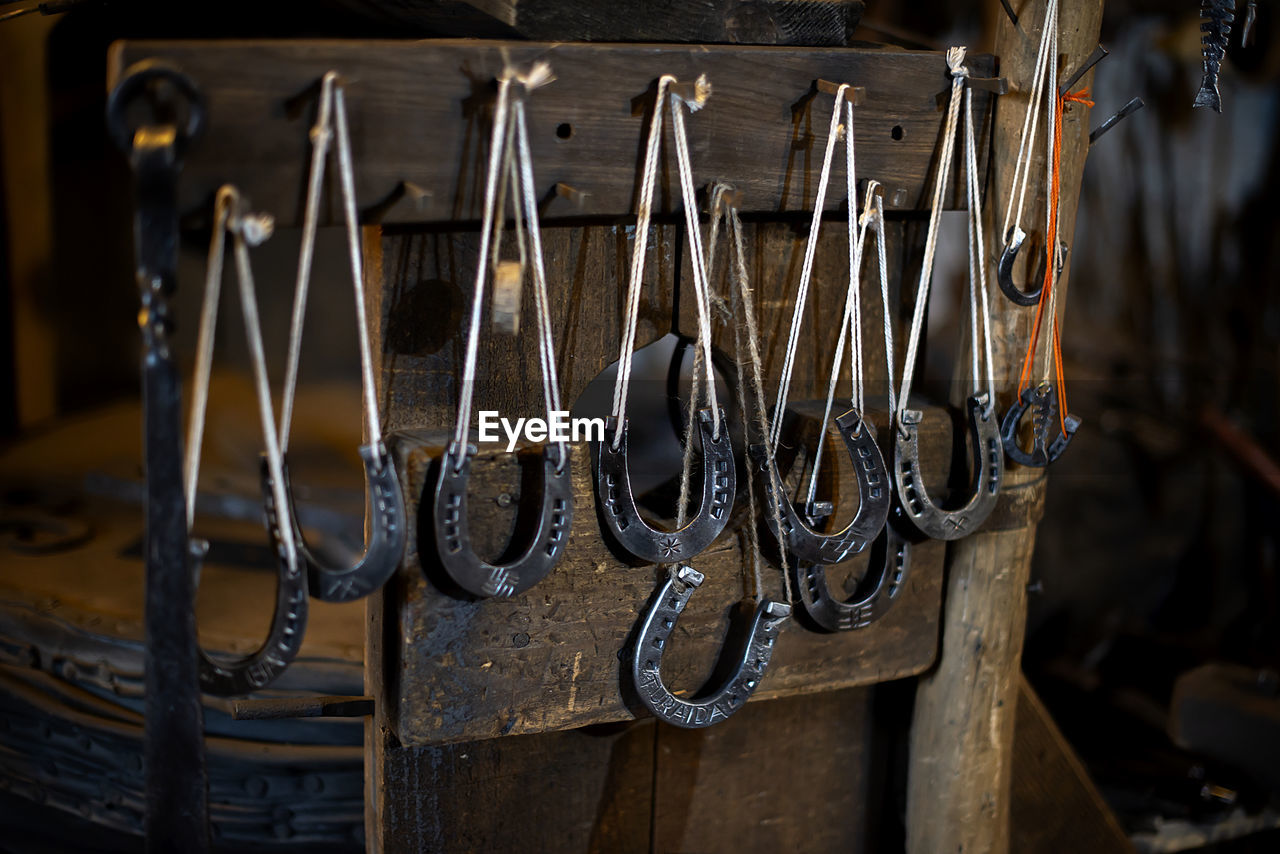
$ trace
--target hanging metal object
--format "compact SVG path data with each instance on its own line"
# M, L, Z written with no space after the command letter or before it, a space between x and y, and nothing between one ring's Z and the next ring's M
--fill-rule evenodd
M1053 462L1064 452L1082 422L1078 417L1069 414L1060 420L1058 416L1059 401L1056 388L1052 383L1042 382L1036 386L1024 389L1019 399L1006 413L1002 422L1001 435L1004 451L1015 462L1026 467L1044 467ZM1028 411L1032 412L1032 447L1029 452L1020 445L1018 435L1022 419ZM1064 429L1060 429L1058 435L1050 441L1049 434L1051 427L1061 421Z
M1003 475L1003 458L994 411L994 373L979 182L971 92L963 92L963 48L951 48L946 56L953 78L950 107L935 187L925 254L926 261L921 271L894 427L893 471L900 515L922 533L933 539L954 540L976 531L994 509ZM929 292L942 200L958 130L961 94L964 98L964 151L969 229L969 295L973 391L966 403L969 438L972 448L972 488L962 505L954 509L941 509L928 495L920 468L918 431L923 412L907 408ZM983 378L980 363L985 362L986 391L980 391Z
M868 182L861 223L856 220L857 179L854 164L854 88L846 84L834 88L835 101L818 185L784 363L768 444L752 446L750 453L764 491L767 524L780 545L796 560L830 564L862 551L880 531L888 517L890 498L888 474L880 449L860 413L864 409L860 293L862 256L873 200L879 200L877 181ZM856 515L843 529L827 535L817 531L800 516L783 486L776 465L776 455L804 309L807 298L835 145L840 136L844 137L849 251L849 277L840 329L828 379L828 392L810 479L806 516L814 517L816 483L839 374L847 341L850 349L852 386L849 400L852 408L834 419L851 460L858 485L859 503Z
M753 445L749 451L759 474L767 506L776 505L782 529L777 529L774 512L767 512L765 518L771 532L796 560L828 564L838 563L851 555L861 552L878 534L888 516L891 494L886 466L873 434L856 410L851 410L834 419L855 468L859 497L858 510L853 519L841 530L827 535L817 531L796 510L776 470L776 461L763 445ZM805 515L811 517L816 515L810 505Z
M908 539L898 534L891 523L884 526L872 545L869 557L869 570L864 574L851 598L846 600L835 597L828 586L825 564L802 562L794 567L796 584L806 616L821 628L832 632L864 629L887 613L903 588L910 571L911 546Z
M616 542L638 560L655 563L673 563L693 558L714 541L727 524L736 491L736 472L731 441L722 410L717 403L710 345L710 323L706 261L702 244L683 109L697 110L709 95L710 85L702 76L693 84L682 84L668 74L658 81L655 105L647 138L634 248L627 297L627 308L612 415L606 422L604 440L598 443L594 459L595 488L603 523ZM654 528L640 516L633 496L628 461L628 422L625 416L647 238L657 172L663 118L670 97L677 163L691 256L700 332L698 337L708 406L697 411L696 422L703 460L702 499L697 512L687 523L670 532Z
M485 287L489 270L498 265L505 195L510 184L515 188L515 225L523 268L532 269L542 377L548 423L560 406L539 223L523 94L554 79L546 63L539 63L526 76L507 69L499 79L490 146L483 221L455 436L442 456L432 509L438 557L450 578L464 591L479 597L509 597L521 593L543 578L562 558L573 516L570 449L566 442L549 443L542 451L542 495L538 526L523 552L513 560L499 565L480 558L473 549L468 521L467 490L476 447L467 442ZM520 84L522 96L512 97L512 84Z
M1201 39L1203 63L1202 82L1193 103L1193 107L1209 107L1219 113L1223 112L1218 84L1221 64L1230 42L1230 35L1235 16L1236 0L1201 0Z
M678 620L693 593L703 582L704 576L689 566L681 564L669 568L667 580L655 593L644 613L631 650L630 675L642 703L659 719L683 728L704 728L725 719L742 707L756 689L768 666L780 627L790 615L791 606L764 598L758 602L740 651L733 657L738 661L722 684L691 699L677 698L662 681L661 665L666 646Z
M368 535L362 557L352 565L344 568L328 566L307 546L294 505L294 497L286 455L282 467L284 492L288 498L296 548L307 572L310 595L327 602L351 602L375 592L393 575L402 557L407 537L406 510L395 466L383 440L377 406L372 355L365 312L364 278L344 86L338 74L331 70L322 78L316 121L310 135L313 146L293 309L280 426L281 454L287 455L305 315L324 173L329 146L336 136L341 193L353 287L361 366L363 415L369 443L358 448L365 469L366 503L369 512ZM270 470L264 466L263 477L270 477ZM268 480L263 493L272 489Z
M205 103L195 83L179 69L155 60L129 66L110 95L105 116L113 142L129 158L134 178L136 278L142 301L138 319L144 347L142 370L146 496L145 561L145 671L143 760L146 780L145 828L148 852L209 850L207 781L203 735L203 715L199 692L193 568L188 562L187 510L182 479L181 425L181 390L169 337L172 323L168 301L175 289L179 239L176 192L185 154L205 124ZM150 96L148 123L132 128L129 113Z
M248 248L269 238L274 224L269 216L248 213L243 208L241 196L235 187L223 186L216 195L214 221L198 337L196 363L191 390L192 399L184 471L188 532L194 520L193 509L197 490L222 280L226 236L230 233L239 294L265 450L262 461L264 504L268 536L274 547L277 570L276 599L268 635L255 652L233 661L219 661L199 650L199 679L203 691L220 696L241 695L264 688L283 672L301 650L308 612L308 582L298 555L290 506L284 490L283 458L276 433L255 289ZM193 576L198 579L209 545L202 540L191 539L189 554Z

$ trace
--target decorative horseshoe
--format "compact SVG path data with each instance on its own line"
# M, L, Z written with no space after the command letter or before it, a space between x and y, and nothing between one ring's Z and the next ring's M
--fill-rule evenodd
M568 449L558 464L552 446L543 449L543 496L538 526L522 555L509 563L498 565L483 560L472 550L467 513L467 488L476 447L469 444L461 458L457 443L451 443L440 464L440 476L436 486L434 521L439 557L449 576L468 593L484 597L510 597L523 592L541 580L558 562L565 546L573 515L573 498Z
M323 601L338 603L355 601L376 591L393 575L403 554L406 542L405 507L394 463L384 444L380 441L358 448L365 467L367 503L373 514L369 527L371 538L366 544L363 556L353 565L345 569L336 569L325 566L306 545L295 508L287 460L283 467L285 492L288 497L297 552L306 569L311 596ZM262 474L267 491L270 487L270 474L264 465Z
M906 580L910 569L910 543L894 530L892 524L886 524L876 538L870 556L870 568L851 600L843 601L833 596L828 585L824 565L806 562L798 563L793 570L802 605L807 616L821 628L831 632L863 629L884 615L892 605Z
M1056 388L1050 383L1043 383L1038 386L1025 389L1018 400L1012 405L1003 418L1001 429L1001 436L1005 453L1015 462L1025 467L1044 467L1057 460L1066 449L1082 422L1078 417L1067 414L1063 420L1065 428L1050 444L1048 437L1051 425L1056 422L1059 402ZM1023 449L1018 442L1019 424L1029 408L1033 412L1032 430L1033 444L1030 452Z
M727 428L722 428L720 438L713 438L712 411L706 407L696 413L702 444L703 468L702 498L698 512L685 526L670 532L653 528L644 521L636 507L629 477L627 421L623 421L618 448L613 447L614 437L618 435L617 421L610 417L606 423L604 439L598 443L595 459L596 492L606 526L622 547L641 560L653 563L668 563L691 559L712 543L728 522L730 506L735 496L736 474L731 442ZM720 421L725 424L725 416L721 410Z
M985 392L968 397L967 405L973 448L974 489L969 499L960 509L944 510L935 505L926 492L920 470L918 438L918 426L923 416L919 410L903 410L900 426L895 435L894 472L897 491L902 512L919 531L932 539L955 540L970 534L985 521L995 506L1003 471L1003 458L997 426L988 409L989 394Z
M843 530L830 534L823 534L813 529L796 510L785 490L774 491L773 484L782 484L776 469L776 460L771 460L764 445L752 445L750 452L761 476L766 504L769 510L765 515L770 531L797 560L823 564L834 564L862 551L886 524L890 503L887 468L877 443L856 409L851 409L836 418L836 423L855 467L860 500L856 516ZM777 519L781 520L782 533L777 530ZM778 513L772 512L776 503Z
M201 688L207 693L219 696L229 696L245 694L261 689L278 677L294 659L301 648L308 615L308 591L307 578L298 562L290 563L284 549L278 545L281 541L279 517L268 475L263 476L264 507L269 538L277 552L278 560L276 601L269 633L262 645L249 656L231 663L221 663L212 659L203 649L199 649L198 671ZM208 550L207 541L192 538L189 549L191 570L197 579ZM263 465L264 471L267 464L264 457Z
M702 584L704 576L688 565L669 567L667 580L652 598L641 623L631 653L631 677L642 703L658 718L681 728L703 728L725 719L742 707L757 687L769 663L778 631L790 614L791 606L767 599L758 602L738 664L721 686L692 700L677 698L663 683L660 670L666 643L694 590Z

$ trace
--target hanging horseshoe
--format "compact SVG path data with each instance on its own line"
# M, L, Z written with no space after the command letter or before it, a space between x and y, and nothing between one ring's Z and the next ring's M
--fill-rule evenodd
M382 432L375 399L376 387L365 313L364 278L344 88L338 74L332 70L322 77L316 122L310 134L313 145L305 207L281 415L280 438L282 456L287 454L299 363L303 327L325 165L331 141L336 138L341 194L356 310L365 426L371 442L358 448L365 468L366 506L370 510L369 535L362 557L348 568L326 566L307 545L299 524L286 456L281 465L297 551L306 569L311 596L327 602L351 602L373 593L389 579L400 563L407 537L404 501L394 463L381 438ZM264 467L264 478L271 473Z
M307 577L298 558L289 502L284 492L283 459L274 425L256 297L248 248L267 240L274 226L269 216L244 213L240 195L234 187L224 186L218 191L197 346L184 477L187 500L187 528L191 528L199 472L223 268L226 234L231 234L239 293L265 447L262 482L267 531L277 557L277 592L270 630L264 643L250 655L231 662L217 662L202 649L198 651L198 672L201 688L207 693L223 696L245 694L265 687L289 665L301 648L307 619L308 591ZM207 542L192 538L188 550L190 571L197 580L208 550Z
M566 544L571 523L573 494L568 457L557 463L555 449L548 447L543 450L543 496L538 525L523 553L513 561L500 565L487 562L474 553L471 543L467 510L467 487L476 447L467 445L465 454L459 454L457 445L451 444L440 463L441 471L436 487L434 520L439 556L450 577L466 591L478 596L510 597L522 593L546 575L559 560Z
M279 676L296 657L302 645L308 614L308 589L307 578L297 558L291 561L282 543L280 518L265 455L262 462L263 497L268 535L275 550L278 564L276 600L268 636L259 648L248 656L230 663L215 661L203 649L199 650L199 677L202 691L218 696L230 696L246 694L262 689ZM190 548L190 560L193 572L198 577L208 551L208 541L193 539Z
M756 689L767 668L779 630L790 614L791 606L764 598L758 603L736 665L726 680L718 687L689 700L676 697L662 682L661 665L666 646L675 625L693 593L703 582L705 577L687 564L669 567L667 579L652 598L644 614L631 650L630 675L642 703L657 718L682 728L703 728L725 719L742 707Z
M377 591L393 575L403 554L406 540L405 505L394 462L382 441L358 448L365 470L366 506L370 508L369 534L362 557L346 569L327 567L306 544L293 503L293 494L287 460L283 464L284 489L288 496L297 552L307 572L310 595L320 600L335 603L355 601ZM264 489L270 490L270 472L263 467Z
M543 485L538 527L524 551L513 561L498 565L481 559L472 548L469 526L467 489L476 448L467 443L482 307L488 267L497 261L503 220L497 199L506 197L508 184L515 185L515 228L527 230L528 250L521 239L521 268L531 266L547 419L560 409L559 387L555 369L555 354L547 308L547 288L523 97L511 97L511 84L519 82L526 93L553 79L546 63L538 63L524 76L506 68L500 78L491 138L481 239L470 317L456 432L441 461L432 511L438 558L449 577L466 592L479 597L509 597L521 593L543 578L562 557L573 515L570 450L567 442L558 441L543 448Z
M1051 425L1057 421L1059 400L1056 388L1050 383L1042 383L1038 386L1025 389L1018 400L1012 405L1003 418L1001 429L1001 437L1005 453L1015 462L1025 467L1044 467L1057 460L1066 449L1082 422L1078 417L1068 414L1062 420L1065 430L1061 430L1051 443L1048 438ZM1032 448L1030 452L1023 449L1018 442L1019 425L1029 409L1032 413Z
M851 600L845 601L836 598L830 591L826 575L826 565L808 562L798 563L793 570L802 605L807 616L821 628L831 632L865 629L889 610L906 581L910 568L911 547L908 541L894 530L892 524L886 524L874 541L870 555L870 568L859 584Z
M982 524L994 509L1003 473L1003 461L1000 438L987 392L968 397L967 404L970 437L973 444L973 491L964 505L954 510L945 510L935 505L925 490L919 462L918 427L923 415L919 410L903 410L900 428L895 431L894 460L895 483L903 515L923 534L933 539L954 540L970 534Z
M882 455L872 433L856 410L851 409L836 418L836 423L850 456L854 461L859 493L859 503L856 515L845 528L830 535L815 530L800 515L785 490L773 490L773 484L782 482L776 470L776 462L762 445L753 445L749 453L757 466L769 512L764 514L771 532L797 560L823 564L835 564L863 550L886 524L890 503L888 473ZM776 530L779 520L783 531ZM778 513L771 512L775 503Z
M628 437L625 422L619 438L614 418L606 421L604 440L597 444L595 472L596 490L605 524L619 544L638 559L654 563L669 563L692 558L712 543L728 523L730 507L736 491L736 471L728 430L723 428L718 439L713 436L712 410L703 408L697 414L703 461L702 496L697 514L684 526L673 531L664 531L650 526L638 512L632 491L628 463ZM720 418L723 425L725 416L721 411ZM615 436L619 444L614 448Z
M1031 283L1036 283L1032 289L1025 289L1016 284L1013 279L1013 270L1018 254L1024 243L1027 235L1019 226L1014 225L1006 237L1006 241L997 265L998 283L1001 290L1011 301L1020 306L1031 306L1037 304L1041 295L1045 273L1045 259L1041 258L1038 268L1030 279Z

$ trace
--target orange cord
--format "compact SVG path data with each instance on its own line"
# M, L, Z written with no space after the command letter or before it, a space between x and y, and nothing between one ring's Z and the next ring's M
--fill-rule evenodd
M1065 103L1069 101L1092 107L1094 103L1089 97L1088 89L1077 93L1068 93L1056 98L1054 157L1050 187L1050 212L1046 237L1046 260L1045 277L1037 306L1037 310L1019 381L1018 392L1019 399L1030 382L1035 353L1041 332L1045 307L1053 285L1055 270L1055 255L1057 224L1060 189L1060 159L1063 118ZM1052 320L1052 344L1059 399L1058 414L1063 433L1067 433L1065 422L1067 409L1058 320L1056 316Z

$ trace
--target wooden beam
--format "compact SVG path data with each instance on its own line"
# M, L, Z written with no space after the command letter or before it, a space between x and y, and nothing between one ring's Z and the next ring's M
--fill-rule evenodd
M1010 850L1009 827L1014 712L1016 708L1026 611L1026 590L1034 542L1034 518L1023 525L975 535L953 544L949 551L941 652L935 670L920 681L912 729L908 794L908 853L978 851L1002 854ZM994 128L992 183L985 212L990 251L998 253L1005 204L1011 182L1045 8L1044 0L1026 0L1014 6L1020 21L1017 27L992 3L997 23L995 47L1014 92L1001 97ZM992 310L996 384L1003 390L998 411L1003 413L1012 398L1034 310L1016 306L994 290ZM1064 120L1062 140L1060 238L1071 246L1082 172L1088 149L1088 111L1080 105L1070 105ZM1067 71L1097 46L1103 0L1062 0L1059 49ZM1002 490L1043 489L1043 470L1007 466ZM1070 259L1059 283L1059 310L1064 309ZM968 354L960 353L958 379L967 381ZM1043 197L1028 201L1028 210L1042 210ZM1044 175L1042 152L1031 174Z
M560 0L401 0L392 4L375 0L342 0L351 7L375 19L388 19L424 35L459 37L519 38L548 41L643 41L685 43L782 44L813 46L846 44L864 11L865 0L705 0L693 4L682 0L577 0L568 4Z
M687 80L706 74L714 93L688 125L696 182L725 181L739 188L742 211L778 214L810 210L831 110L829 98L814 98L818 78L866 86L867 94L855 117L859 172L884 183L888 208L911 209L922 203L943 116L938 97L949 85L945 62L939 53L873 49L445 41L361 41L216 42L121 42L112 50L112 80L133 62L156 57L178 65L198 83L209 105L205 136L187 155L178 205L184 213L206 212L219 185L233 182L282 228L299 224L305 188L316 82L333 68L346 78L357 193L364 221L387 223L461 223L480 220L493 81L507 62L521 69L540 59L548 61L558 79L529 97L531 151L548 221L586 217L631 218L653 82L666 72ZM673 159L660 177L656 211L669 214L681 207ZM976 74L989 75L993 59L976 55L970 62ZM573 203L552 193L560 182L581 194ZM333 222L339 207L330 191L321 218ZM847 194L833 188L826 210L839 211ZM977 108L986 109L988 95L979 93ZM838 163L832 181L844 179Z

